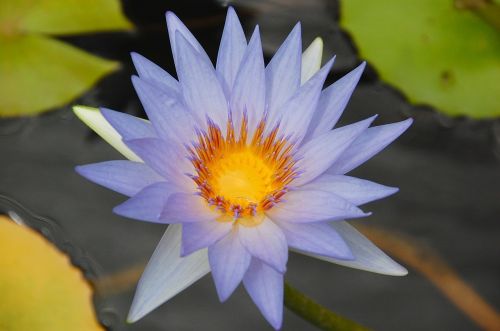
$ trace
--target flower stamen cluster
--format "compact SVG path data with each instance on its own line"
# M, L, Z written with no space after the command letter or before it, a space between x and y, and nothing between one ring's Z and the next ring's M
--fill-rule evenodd
M224 135L221 129L212 121L208 120L207 131L197 131L197 142L188 148L190 159L196 171L192 178L198 187L200 195L212 206L222 213L220 220L225 221L231 220L238 221L242 224L252 224L247 220L256 216L271 208L280 201L282 197L288 190L287 186L297 175L294 156L294 145L284 137L279 136L279 125L274 126L267 134L266 129L266 118L262 119L257 126L253 135L249 138L248 118L244 115L237 134L234 123L230 116L227 122L227 133Z

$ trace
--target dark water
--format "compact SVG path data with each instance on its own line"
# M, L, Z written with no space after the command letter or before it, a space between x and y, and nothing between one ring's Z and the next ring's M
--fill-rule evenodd
M343 117L344 124L378 113L377 125L413 116L416 123L402 138L353 174L402 189L396 196L365 206L375 214L361 222L379 225L408 235L439 252L458 273L495 307L500 307L500 168L499 163L500 122L444 118L427 107L412 107L399 93L378 81L375 70L368 68ZM113 215L111 209L125 198L86 181L74 172L75 165L122 158L75 118L68 107L34 118L0 120L0 210L17 212L29 224L40 230L60 247L69 252L76 264L82 266L90 279L96 279L147 261L164 230L165 226L132 221ZM407 277L397 278L348 269L292 254L287 275L289 282L327 307L356 320L376 330L473 330L477 327L441 295L428 281L412 270ZM155 2L125 1L126 14L139 26L136 32L127 34L110 34L65 38L71 43L102 56L122 61L123 69L107 78L77 102L92 106L101 105L138 115L143 114L129 80L133 70L128 52L138 51L173 72L173 68L163 15L166 9L174 10L189 26L214 59L222 29L225 11L218 2ZM96 298L96 308L101 319L113 330L266 330L270 329L242 289L238 290L226 304L219 303L210 277L206 277L134 325L125 325L123 321L132 299L133 288L121 294ZM297 20L302 20L305 45L317 35L324 37L326 56L337 53L337 60L328 82L336 80L360 62L348 37L338 26L338 3L327 1L238 1L235 5L248 34L256 23L260 24L267 55L272 54ZM315 330L310 325L286 311L283 330Z

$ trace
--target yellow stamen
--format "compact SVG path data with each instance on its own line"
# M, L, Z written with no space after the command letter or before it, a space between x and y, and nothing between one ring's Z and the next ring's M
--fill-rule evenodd
M192 178L198 186L201 196L205 198L208 203L222 213L219 221L233 220L244 226L254 226L262 223L264 211L273 207L287 191L287 186L296 175L295 162L292 155L293 147L287 140L278 136L278 126L265 135L265 119L260 122L251 140L247 143L248 129L248 121L245 115L241 124L239 136L237 140L232 120L228 120L225 138L221 131L213 122L209 121L207 132L199 132L197 144L189 149L191 160L197 172Z

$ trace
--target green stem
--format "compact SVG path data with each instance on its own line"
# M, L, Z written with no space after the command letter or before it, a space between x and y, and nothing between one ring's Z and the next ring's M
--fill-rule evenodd
M355 322L345 318L327 309L306 296L285 282L284 289L284 303L287 308L304 319L308 321L322 330L329 331L370 331L365 327L360 325Z

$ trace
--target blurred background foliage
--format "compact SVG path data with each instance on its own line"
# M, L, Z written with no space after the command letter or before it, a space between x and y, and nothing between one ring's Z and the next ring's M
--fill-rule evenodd
M58 330L87 331L103 331L104 329L97 320L92 303L92 288L79 269L72 265L69 258L61 252L41 235L28 227L21 224L17 224L10 218L0 215L0 290L1 295L0 306L0 330L11 331L54 331Z
M107 60L88 53L55 38L61 36L119 30L129 30L133 26L122 13L120 2L116 0L1 0L0 5L0 116L9 116L32 115L66 104L93 86L101 77L114 71L121 65L117 62Z
M500 91L500 8L497 3L484 0L388 0L378 1L348 0L341 3L341 24L352 36L362 58L366 59L374 65L383 80L402 90L412 103L430 105L450 116L465 115L474 118L484 118L500 116L500 105L498 99Z

